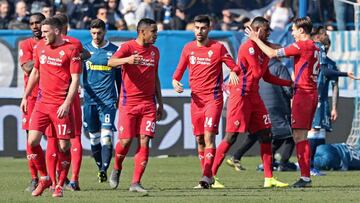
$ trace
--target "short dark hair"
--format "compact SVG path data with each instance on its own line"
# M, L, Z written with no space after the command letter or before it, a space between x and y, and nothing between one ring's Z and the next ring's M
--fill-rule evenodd
M148 18L144 18L140 20L137 25L137 31L139 34L140 29L145 26L149 26L155 24L156 26L156 21L153 20Z
M311 17L305 16L307 17L299 18L295 18L293 21L293 22L297 28L302 28L306 34L311 34L312 28L313 27L312 22L310 18Z
M268 20L261 16L256 16L258 17L255 17L252 21L250 25L255 31L257 31L259 27L267 25L268 26L270 26L270 22Z
M69 20L67 15L63 13L59 13L53 16L53 17L57 19L61 22L62 26L64 26L68 24Z
M54 27L60 30L61 30L63 26L62 25L61 21L57 18L53 17L49 17L51 18L46 18L46 19L42 21L41 25L49 25Z
M106 28L105 22L103 20L99 19L95 19L91 21L90 25L90 29L95 28L101 28L99 29L105 30Z
M197 15L196 17L195 15L193 22L204 23L208 25L206 26L210 26L211 21L209 16L207 15Z
M34 13L33 12L30 16L30 18L33 16L37 16L40 20L41 21L42 21L46 18L42 13L38 12Z

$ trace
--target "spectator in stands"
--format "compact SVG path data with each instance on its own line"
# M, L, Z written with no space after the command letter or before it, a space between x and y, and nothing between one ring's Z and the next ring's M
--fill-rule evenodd
M354 9L353 6L337 0L334 0L334 8L336 16L337 28L339 30L346 30L347 28L347 22L350 22L354 20L353 17L354 17L353 13ZM350 1L358 3L360 3L360 0L350 0Z
M16 3L15 10L15 14L12 20L9 22L8 29L21 30L30 29L29 24L29 20L26 5L27 4L23 1L19 1Z
M46 18L48 18L54 15L53 11L53 7L49 4L46 4L42 7L41 12Z
M73 0L73 2L70 2L67 6L67 13L69 18L70 26L71 28L82 29L89 29L90 24L91 20L94 18L94 10L92 4L88 1L90 0Z
M136 20L138 23L141 19L145 18L148 18L154 20L155 20L154 11L151 4L152 4L152 0L143 0L143 2L141 2L137 8L136 13L135 11Z
M170 23L170 26L172 30L185 30L186 26L187 26L186 15L184 11L180 9L176 9L175 11L175 15L172 19ZM193 31L193 29L190 30Z
M270 28L274 30L285 30L286 27L294 16L294 15L291 9L285 5L285 0L281 1L275 5L266 12L265 17L266 18L270 21Z
M99 19L100 19L105 22L106 30L116 30L116 28L115 24L113 24L108 21L108 11L106 7L99 7L97 11L97 13L96 17Z
M164 29L167 30L171 29L171 20L172 22L174 15L175 17L175 9L176 9L172 4L172 0L159 0L157 5L155 9L155 20L159 23L161 23Z
M117 8L118 4L118 1L116 0L108 0L107 5L107 19L109 24L111 24L115 25L118 30L119 28L119 27L123 22L122 18L122 14L120 12Z
M121 20L117 21L116 26L118 31L119 30L128 30L127 24L126 23L124 19L119 19Z
M137 10L137 6L142 2L139 0L121 0L119 4L119 9L122 14L123 14L124 18L125 21L129 30L136 30L136 22L137 24L135 12Z
M9 3L5 0L1 0L0 3L0 29L7 29L8 27L9 22L10 20L9 7Z
M226 31L238 31L240 28L240 24L235 21L235 16L228 10L226 9L222 11L223 18L222 19L221 26L221 30Z

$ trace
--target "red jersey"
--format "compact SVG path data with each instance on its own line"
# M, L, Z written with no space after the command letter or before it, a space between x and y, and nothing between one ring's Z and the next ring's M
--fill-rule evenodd
M72 44L78 49L80 53L83 51L83 47L80 41L81 40L79 40L76 38L66 35L62 35L63 40L64 40L71 43Z
M294 66L295 78L295 90L298 89L313 90L317 90L317 78L319 71L320 66L319 63L319 58L320 50L315 44L312 40L306 40L304 41L299 41L292 44L285 48L279 49L277 55L280 57L287 57L294 56L294 60L295 68Z
M57 46L45 45L44 41L40 41L37 46L34 53L34 68L38 69L40 73L39 88L40 90L38 99L41 103L58 104L60 105L64 102L67 95L71 81L71 73L80 74L82 70L81 67L81 60L79 56L79 52L75 46L68 42L64 41L64 44Z
M220 43L214 40L210 40L206 46L198 47L196 41L189 42L183 49L179 63L175 72L173 76L173 79L180 81L187 66L189 70L189 77L190 87L193 94L209 95L214 98L222 95L223 74L222 67L222 63L225 63L233 72L239 73L240 70L224 46Z
M139 64L126 64L122 65L122 81L119 105L125 106L126 104L135 105L139 103L148 102L153 102L155 98L155 78L158 68L160 54L158 48L152 45L147 46L149 47L144 47L138 44L135 40L131 40L121 45L112 57L117 58L123 58L128 57L134 54L140 55L141 57Z
M269 57L266 56L257 45L256 43L251 40L247 40L239 49L238 54L238 63L241 69L241 73L239 75L239 83L236 89L240 89L242 97L246 93L258 93L259 87L259 80L262 78L267 82L277 85L284 86L291 86L291 80L283 80L277 77L273 76L270 72L268 68Z
M20 48L19 53L19 58L20 64L21 66L33 60L33 57L34 49L38 41L31 37L20 42L19 45ZM38 93L38 84L36 84L32 91L30 96L27 98L30 99L36 100ZM29 78L30 75L24 72L24 88L26 89Z

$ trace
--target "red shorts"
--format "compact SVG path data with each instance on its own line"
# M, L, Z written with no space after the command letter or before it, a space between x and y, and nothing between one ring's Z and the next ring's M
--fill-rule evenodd
M22 129L25 130L29 130L29 124L30 118L34 108L36 101L36 99L30 98L28 98L27 103L27 112L25 113L23 113L22 118Z
M55 133L52 133L52 135L57 135L55 136L59 139L69 139L74 135L73 130L72 117L71 113L67 116L66 116L61 119L60 120L57 116L57 111L59 107L59 105L49 104L45 104L38 102L36 102L31 118L29 126L29 130L34 130L39 131L45 133L47 127L51 124L52 124L55 129Z
M205 131L213 133L218 134L218 128L222 110L223 106L223 97L220 97L216 99L200 99L198 96L192 95L191 104L191 117L193 129L194 136L203 135Z
M317 91L312 91L300 90L298 89L295 94L293 98L292 105L292 128L295 129L305 129L310 130L312 125L313 118L315 113L318 101L318 95Z
M239 92L230 93L228 102L226 128L226 132L232 133L237 132L242 133L246 132L255 133L261 130L271 128L271 123L269 115L261 98L259 94L251 94L243 96L240 95Z
M45 135L48 137L52 137L56 138L56 130L53 124L51 124L47 126L45 131Z
M119 111L118 132L118 138L128 139L142 135L146 135L153 138L155 134L156 118L156 105L153 103L147 103L144 104L120 106Z
M72 121L74 125L74 136L81 136L82 128L82 118L81 103L79 94L75 94L74 99L73 97L73 102L70 108L72 109L70 110L72 114L73 121Z

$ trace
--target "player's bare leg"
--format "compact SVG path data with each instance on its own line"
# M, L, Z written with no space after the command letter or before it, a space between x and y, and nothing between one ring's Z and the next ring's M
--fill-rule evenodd
M44 153L40 145L41 138L43 133L39 131L34 130L30 130L29 133L28 142L30 155L30 159L32 160L40 175L39 183L35 190L32 193L33 196L38 196L42 194L45 189L51 186L51 181L47 173Z
M123 138L119 139L116 145L115 151L114 166L113 170L111 173L109 180L110 187L113 189L115 189L118 187L119 183L120 176L122 168L122 164L129 150L132 140L133 139L121 139Z
M150 139L151 138L146 135L140 135L138 148L134 158L134 172L131 185L129 189L130 192L141 192L146 193L147 191L141 184L141 179L144 172L146 168L147 162L148 164L149 150L149 143Z
M301 176L299 180L294 184L293 183L293 187L311 187L310 170L310 161L311 157L310 147L309 143L307 139L307 130L305 129L294 129L293 131L293 135L294 141L296 144L296 152L301 172Z

